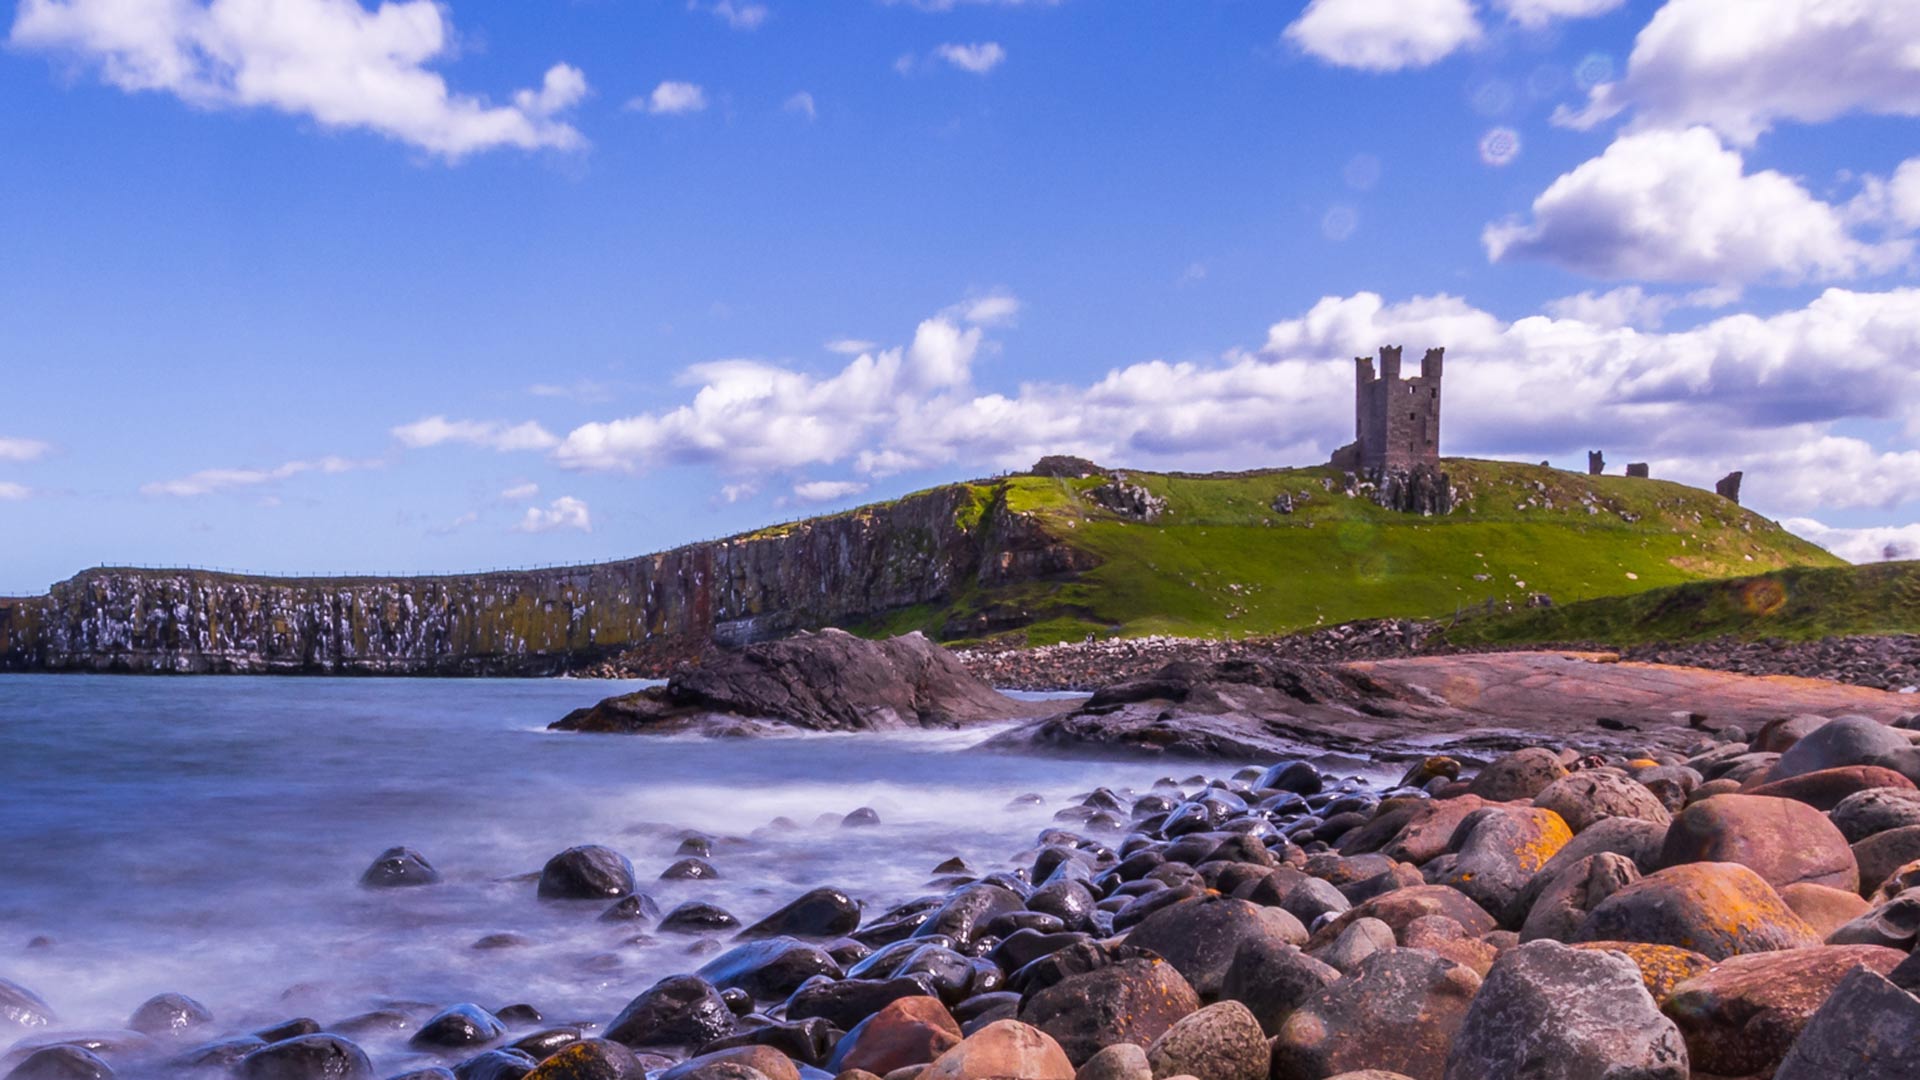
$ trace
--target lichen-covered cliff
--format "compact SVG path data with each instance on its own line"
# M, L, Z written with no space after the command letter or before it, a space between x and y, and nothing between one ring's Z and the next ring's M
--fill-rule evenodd
M545 674L575 668L618 654L661 668L714 642L735 643L771 638L801 629L866 620L903 608L940 602L969 583L1024 579L1089 565L1018 515L1007 513L993 488L960 484L862 510L619 562L561 569L444 577L281 579L202 572L98 568L57 584L43 597L0 600L0 669L25 670L212 673L348 673L431 675Z

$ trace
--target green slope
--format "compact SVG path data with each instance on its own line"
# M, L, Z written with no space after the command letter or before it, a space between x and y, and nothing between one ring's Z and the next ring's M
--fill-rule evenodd
M1920 561L1859 566L1794 568L1743 578L1686 584L1627 596L1603 598L1551 609L1522 611L1464 621L1447 631L1447 642L1464 645L1554 642L1596 642L1623 646L1732 636L1747 639L1809 640L1841 634L1920 633Z
M1385 617L1450 617L1479 605L1517 603L1542 592L1559 604L1791 566L1839 566L1840 559L1712 493L1662 481L1586 475L1513 463L1455 459L1443 464L1461 498L1453 515L1426 518L1388 510L1341 491L1342 474L1326 467L1212 475L1128 473L1129 479L1168 501L1168 511L1152 524L1121 518L1085 497L1105 479L1064 480L1025 476L973 485L978 500L1002 511L1031 515L1059 541L1099 557L1099 567L1067 580L1026 583L992 590L971 586L946 605L904 611L863 629L878 633L920 629L951 639L970 636L968 627L1026 625L1024 638L1032 645L1099 635L1261 636L1357 619ZM1272 505L1282 492L1294 498L1294 513L1278 513Z

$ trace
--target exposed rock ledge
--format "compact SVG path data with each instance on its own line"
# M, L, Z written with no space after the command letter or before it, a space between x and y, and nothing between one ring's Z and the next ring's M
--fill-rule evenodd
M830 732L949 728L1042 715L1059 707L1018 701L1001 694L966 669L953 655L918 633L877 642L830 629L714 654L677 670L666 685L615 697L572 713L549 727L559 730L636 733L772 734L795 729Z

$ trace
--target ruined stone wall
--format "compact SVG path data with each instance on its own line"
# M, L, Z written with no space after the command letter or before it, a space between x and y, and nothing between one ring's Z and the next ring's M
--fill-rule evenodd
M1059 572L1053 542L1023 518L997 510L968 521L969 488L955 486L838 516L624 561L573 568L466 576L395 579L272 579L190 571L93 569L55 586L46 597L0 602L0 669L33 670L418 674L545 674L634 650L666 661L698 651L709 641L744 642L866 617L945 598L969 579Z

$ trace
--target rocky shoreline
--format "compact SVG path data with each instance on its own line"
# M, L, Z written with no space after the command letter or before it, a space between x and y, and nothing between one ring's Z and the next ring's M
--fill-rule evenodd
M1649 745L1591 754L1545 742L1501 755L1479 771L1448 755L1420 759L1394 784L1373 784L1298 760L1077 793L1025 849L982 868L926 850L897 852L930 876L923 896L866 911L859 882L829 883L741 916L697 902L662 911L622 853L593 844L564 850L522 881L528 896L624 935L685 935L693 969L632 990L600 1016L545 1018L540 1003L384 1002L343 1021L292 1017L235 1030L190 998L169 992L138 1006L122 1031L65 1033L40 995L0 980L0 1030L19 1039L3 1060L15 1080L163 1076L239 1077L245 1080L519 1080L1172 1080L1557 1080L1746 1077L1883 1080L1920 1075L1920 958L1912 955L1920 924L1920 718L1790 716L1736 734L1694 732L1681 750ZM752 842L687 832L666 880L728 873ZM425 855L394 848L369 866L362 886L395 895L443 887ZM367 1047L405 1042L376 1067ZM854 812L843 827L874 824L872 812Z

